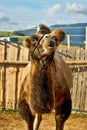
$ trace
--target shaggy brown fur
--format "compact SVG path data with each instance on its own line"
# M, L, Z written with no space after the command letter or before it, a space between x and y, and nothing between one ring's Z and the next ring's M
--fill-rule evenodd
M72 86L72 76L71 71L68 66L64 61L58 54L57 49L56 49L59 44L65 37L65 33L61 30L56 29L56 30L51 33L49 31L49 34L41 35L41 31L45 30L44 26L43 25L39 35L39 32L36 33L28 39L27 38L24 42L24 45L29 48L30 52L31 59L28 65L25 69L25 70L22 81L20 94L19 103L19 112L22 117L26 122L28 126L28 130L38 130L40 123L42 118L41 117L42 114L51 112L54 108L55 110L56 130L63 130L64 124L64 123L68 118L70 114L71 110L72 103L71 100L70 89ZM48 26L47 28L47 33L48 31Z

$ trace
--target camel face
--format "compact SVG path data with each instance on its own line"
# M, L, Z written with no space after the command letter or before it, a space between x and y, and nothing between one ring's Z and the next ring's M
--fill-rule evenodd
M57 41L56 41L54 37L49 34L48 34L44 35L44 36L40 42L40 46L41 45L43 52L42 50L42 55L49 56L50 56L54 53Z
M55 50L58 46L61 40L62 41L64 39L65 35L63 31L56 29L58 30L55 30L52 32L48 34L43 34L45 35L37 33L29 37L29 39L26 39L23 44L28 48L29 48L29 50L33 59L40 59L44 57L44 56L46 57L50 57L54 54Z

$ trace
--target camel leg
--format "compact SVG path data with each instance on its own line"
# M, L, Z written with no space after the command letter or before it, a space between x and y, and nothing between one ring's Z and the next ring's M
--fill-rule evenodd
M19 114L20 114L22 118L26 121L28 128L28 130L33 130L34 117L31 112L29 106L25 100L21 101L20 101L18 105Z
M68 118L71 112L71 105L72 107L71 99L69 99L69 100L63 103L62 105L55 108L55 114L56 126L56 130L64 130L64 124L65 122Z
M42 116L37 114L35 115L34 126L34 130L38 130L40 123L42 119Z

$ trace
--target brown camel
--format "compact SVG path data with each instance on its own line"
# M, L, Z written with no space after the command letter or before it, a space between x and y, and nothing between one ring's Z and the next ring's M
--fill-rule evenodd
M72 87L72 76L70 68L68 66L60 56L58 55L57 48L59 44L65 37L65 33L61 30L57 29L52 32L51 32L49 28L43 25L41 25L40 29L33 35L24 41L24 45L29 48L30 56L30 61L25 70L22 81L21 86L19 101L18 108L19 108L19 112L22 117L26 122L28 126L28 130L38 130L40 123L42 119L42 114L51 112L54 108L55 112L56 130L63 130L64 128L64 123L68 118L71 112L72 104L70 92L70 88Z

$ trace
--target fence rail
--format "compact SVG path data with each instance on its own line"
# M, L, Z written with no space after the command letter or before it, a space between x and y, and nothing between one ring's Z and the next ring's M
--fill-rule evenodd
M26 65L28 64L29 60L29 50L25 48L20 44L3 42L0 42L0 109L16 109L17 107L19 95L20 88L20 84L22 77L22 73ZM72 48L68 49L64 48L59 48L58 53L66 62L66 63L70 65L72 71L73 77L73 82L74 84L71 92L72 96L73 105L73 109L77 109L81 111L87 111L87 51L86 49L76 48Z
M4 61L0 61L0 64L15 65L25 65L25 66L30 62L28 61L15 61L3 60ZM87 65L87 61L64 61L69 65Z

